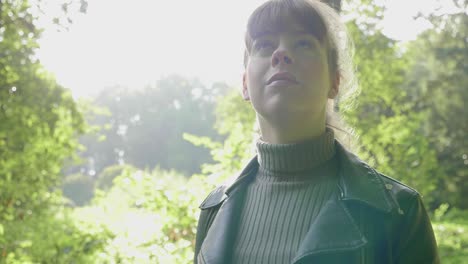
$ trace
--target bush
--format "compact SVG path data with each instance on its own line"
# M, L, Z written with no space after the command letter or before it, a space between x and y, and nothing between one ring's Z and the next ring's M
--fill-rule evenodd
M89 176L80 174L72 174L74 175L67 176L64 180L62 185L62 189L64 196L72 200L74 204L78 206L82 206L87 203L93 198L94 194L94 183L93 179Z
M437 241L441 260L444 263L450 264L461 263L465 263L468 258L468 210L459 210L455 208L449 209L447 204L444 204L435 211L434 216L433 226Z
M157 169L151 172L137 171L117 176L114 180L114 185L106 192L97 189L95 198L89 206L75 209L75 216L77 220L102 226L112 234L106 242L101 253L95 255L94 263L191 263L193 259L193 252L195 240L196 225L199 211L198 206L206 194L213 186L209 178L196 176L189 180L185 177L173 171L165 171Z
M77 221L73 218L72 209L62 206L62 202L59 195L51 194L57 202L57 206L51 206L37 214L29 211L23 216L21 220L13 222L6 222L0 226L0 249L2 253L2 259L0 259L0 263L24 264L25 263L91 263L94 252L101 250L105 240L111 235L104 229L98 225Z
M113 165L107 167L97 176L96 181L96 188L98 188L104 191L106 191L110 189L113 185L113 181L116 177L120 175L132 173L138 170L134 167L129 165Z

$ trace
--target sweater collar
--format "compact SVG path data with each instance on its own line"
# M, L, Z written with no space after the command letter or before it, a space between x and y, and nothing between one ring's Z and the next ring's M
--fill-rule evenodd
M273 144L258 140L257 143L258 162L261 170L266 172L272 176L283 176L288 174L309 171L314 168L332 158L335 153L334 138L333 130L327 128L327 129L323 134L316 138L302 142L289 144Z
M392 192L388 191L382 179L375 170L370 167L356 156L348 151L337 141L335 141L336 149L336 153L339 165L339 176L340 200L347 201L356 201L371 207L380 211L386 212L397 211L400 207L396 200ZM255 156L247 165L237 177L230 181L222 187L224 193L223 198L226 198L235 192L243 188L238 187L251 182L254 178L259 168L258 156ZM209 196L206 201L213 204L223 201L210 201Z

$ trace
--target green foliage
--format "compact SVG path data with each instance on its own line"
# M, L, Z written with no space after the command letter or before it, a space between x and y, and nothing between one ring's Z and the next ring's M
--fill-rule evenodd
M88 168L73 168L75 172L83 169L92 170L99 174L102 169L116 163L120 164L127 163L141 169L152 168L159 166L164 169L176 168L187 176L200 171L200 164L210 161L208 150L197 148L184 140L182 136L184 132L204 135L214 138L218 136L213 129L215 98L223 93L226 85L216 84L211 87L207 87L198 81L175 76L170 76L160 80L154 85L138 90L130 90L124 87L113 87L104 91L94 99L93 104L101 108L108 109L109 115L91 112L86 116L89 123L102 128L94 134L90 134L82 138L82 142L86 149L79 155L88 161ZM191 158L187 159L188 154Z
M426 138L431 148L435 153L443 177L439 182L437 187L438 191L434 194L438 203L449 202L452 206L467 209L468 203L465 197L468 192L467 154L468 144L466 140L467 122L462 121L468 114L465 104L468 99L468 91L466 87L468 83L468 54L467 40L465 36L468 29L468 18L464 12L449 15L428 17L435 27L420 35L417 40L408 45L406 54L411 60L405 84L412 110L422 113L421 132Z
M76 260L86 262L87 256L81 253L100 249L98 244L90 248L89 243L96 240L96 235L81 227L69 217L70 209L65 207L65 203L57 190L60 184L62 166L64 162L72 159L78 146L77 136L85 130L83 118L69 92L58 84L41 66L34 56L40 31L35 27L28 1L2 1L0 7L0 164L0 263L69 263Z
M50 77L33 58L32 53L37 46L35 39L38 33L32 25L32 18L28 11L27 1L20 5L9 2L2 4L0 21L5 22L1 28L3 40L0 44L0 50L3 56L0 56L0 184L1 191L0 198L0 221L17 219L17 212L38 209L47 199L40 199L50 188L58 183L59 175L64 159L73 155L78 144L75 138L77 134L83 131L83 121L70 94ZM39 94L41 99L37 100Z
M467 62L468 46L464 34L467 30L466 4L459 3L460 12L452 14L432 15L428 17L434 27L421 34L416 40L405 46L400 45L382 34L377 25L382 13L380 7L369 2L353 6L352 12L363 14L347 24L356 46L355 62L362 92L358 99L356 108L344 113L345 119L357 132L361 146L359 155L381 171L416 188L424 197L425 202L433 209L445 201L454 206L466 209L468 205L463 197L468 193L466 166L468 164L466 152L467 146L466 139L467 123L459 120L468 114L463 103L468 100L468 92L465 88L468 82L466 73L468 69Z
M114 179L114 184L108 192L98 191L98 195L90 206L75 209L75 217L81 221L102 226L112 234L106 238L106 243L101 253L95 255L94 263L191 263L193 256L193 250L196 227L196 221L199 211L198 206L201 202L202 196L206 194L214 185L208 183L205 177L194 177L189 180L182 175L173 171L163 171L158 168L151 172L145 171L126 171Z
M105 191L109 190L113 185L113 182L116 177L120 175L126 175L131 173L137 170L137 169L130 165L114 165L112 166L106 167L96 178L96 182L95 186L99 189Z
M99 239L107 232L96 225L77 221L73 218L71 209L63 207L63 202L58 194L54 193L47 193L50 197L49 200L53 200L55 204L43 209L39 212L28 211L21 214L21 221L10 221L4 222L4 234L0 237L1 263L90 263L93 252L101 250L104 241Z
M89 176L80 174L72 174L74 175L69 175L64 178L62 185L62 189L64 196L65 196L73 201L75 205L80 206L84 205L91 200L94 195L94 183L93 179Z
M222 178L229 176L236 171L240 169L243 164L254 154L253 143L252 139L255 138L254 130L255 114L250 104L244 101L237 90L233 90L224 97L220 99L216 108L216 117L215 128L219 134L226 136L223 142L216 142L209 138L205 137L199 137L188 134L183 135L185 139L198 146L202 146L209 149L215 164L203 164L203 174L218 174Z
M424 113L414 110L414 102L411 101L408 90L405 86L409 64L408 58L402 54L400 49L396 42L383 35L379 29L368 22L363 22L359 24L357 20L353 20L348 23L349 31L355 43L356 48L355 59L361 92L355 108L343 113L345 119L355 130L360 142L359 156L374 166L380 171L417 189L423 196L426 202L431 203L435 201L434 192L443 175L438 163L437 154L426 137L423 124L425 117Z
M444 263L463 263L468 257L468 211L454 208L449 208L448 204L444 203L434 213L434 218L433 227L437 240L440 256Z

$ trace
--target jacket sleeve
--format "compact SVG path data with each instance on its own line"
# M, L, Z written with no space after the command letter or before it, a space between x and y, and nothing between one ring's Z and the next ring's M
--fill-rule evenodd
M404 214L403 220L396 230L395 250L395 263L404 264L415 264L424 263L439 264L440 262L437 250L437 245L431 223L420 196L419 194L414 194L403 212Z

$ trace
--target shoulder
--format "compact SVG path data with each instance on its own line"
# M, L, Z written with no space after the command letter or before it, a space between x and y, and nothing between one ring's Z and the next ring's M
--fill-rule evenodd
M386 175L378 171L376 171L378 176L382 179L383 182L386 187L386 189L391 190L393 194L397 195L404 195L402 196L408 195L413 197L414 196L420 196L419 192L417 190L410 186L401 182L401 181L397 180L394 178Z
M378 172L377 173L378 177L382 182L386 192L390 194L389 197L394 200L396 207L392 216L387 219L391 224L393 241L400 247L415 243L426 243L427 245L423 247L428 248L432 253L436 252L433 232L430 219L422 198L419 192L415 189L393 178ZM401 247L398 251L405 251ZM419 247L414 250L420 251Z
M200 205L199 208L203 210L204 209L215 207L221 204L227 197L226 191L229 189L239 176L238 172L237 174L232 175L223 182L215 187L206 197Z
M399 181L380 172L365 162L353 153L348 151L342 145L338 144L337 152L340 163L340 171L345 199L359 201L385 212L397 212L401 215L408 209L410 204L414 204L416 201L421 200L420 194L413 188Z
M422 197L416 190L386 175L380 174L380 175L388 191L392 193L399 205L398 216L393 223L393 230L392 235L395 246L395 257L399 263L440 263L437 250L437 245L429 216L423 202Z
M203 201L200 205L199 208L203 210L209 208L214 207L222 203L227 197L228 196L224 193L228 187L227 185L219 185L208 194L208 195Z
M391 216L384 219L384 221L388 221L390 229L389 230L391 241L394 246L394 257L397 263L439 263L439 259L437 251L437 246L430 219L423 202L422 197L415 189L393 178L376 171L377 176L382 182L386 192L390 193L390 197L394 200L398 207L396 213Z
M415 189L393 178L383 174L379 172L377 172L378 177L382 180L384 186L387 192L391 193L391 195L396 201L400 209L397 211L401 214L405 214L411 210L416 206L422 206L422 197L419 192Z
M254 156L246 165L244 168L236 173L234 173L229 177L222 183L220 184L213 190L210 193L201 204L199 207L201 210L206 209L217 206L223 203L226 198L227 198L230 191L234 191L234 186L239 186L243 182L244 182L250 178L254 175L258 168L258 163L257 156Z

